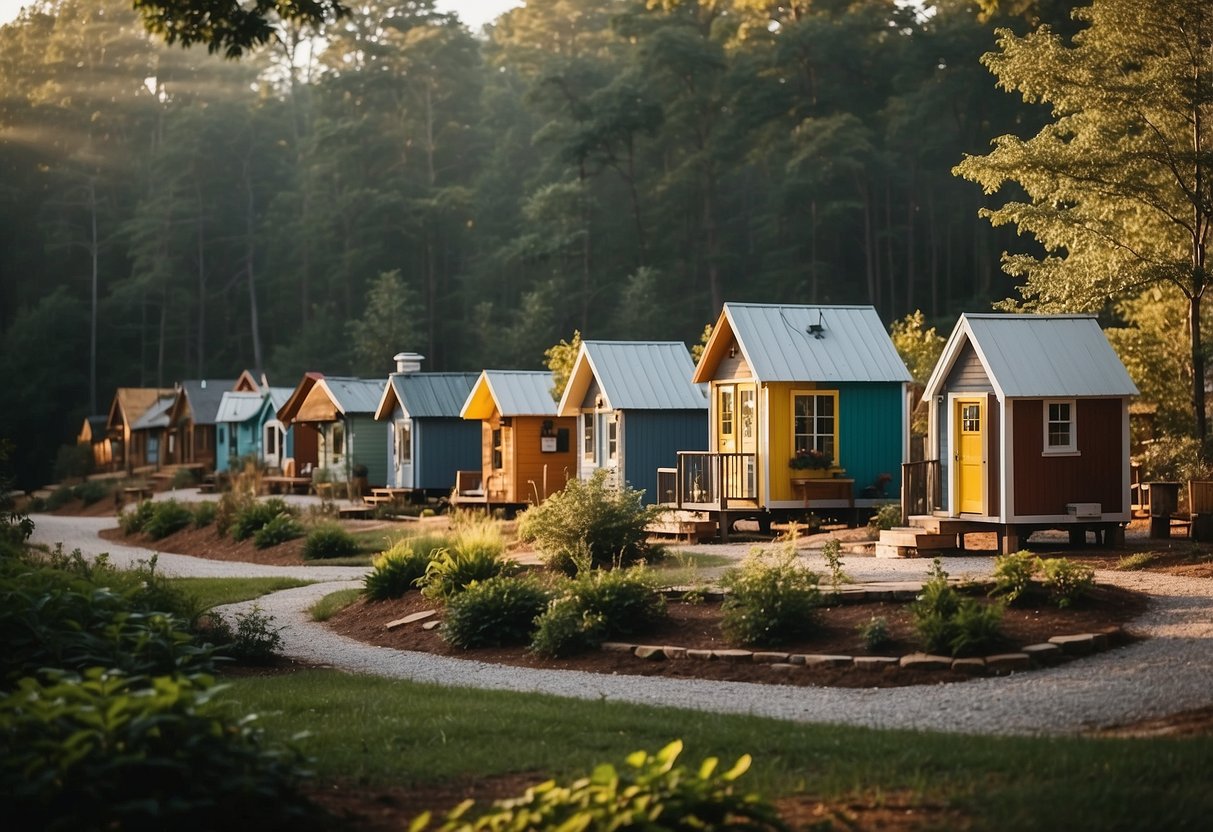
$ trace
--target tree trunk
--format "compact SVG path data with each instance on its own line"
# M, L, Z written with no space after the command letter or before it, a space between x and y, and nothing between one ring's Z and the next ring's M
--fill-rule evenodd
M1204 454L1204 444L1208 437L1207 422L1205 407L1205 363L1202 346L1202 338L1200 318L1203 284L1191 296L1189 306L1189 327L1193 372L1193 404L1197 436L1202 442L1202 454Z
M97 355L99 252L96 188L95 180L90 178L89 185L91 232L90 248L91 262L91 304L90 327L90 363L89 374L90 416L98 413L97 384Z
M264 367L259 329L259 318L255 279L255 221L254 216L255 200L250 159L246 156L244 163L244 181L246 192L246 241L245 264L249 297L249 307L254 366L259 373ZM249 153L251 157L252 149L250 145Z

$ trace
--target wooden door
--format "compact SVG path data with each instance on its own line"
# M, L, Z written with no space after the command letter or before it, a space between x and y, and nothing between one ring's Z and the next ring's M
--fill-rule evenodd
M954 459L957 507L958 513L984 514L984 463L986 414L984 399L956 399L954 405L954 424L955 428Z

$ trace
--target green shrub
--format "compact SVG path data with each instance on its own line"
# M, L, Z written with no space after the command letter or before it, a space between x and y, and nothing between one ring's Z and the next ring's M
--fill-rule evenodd
M976 653L997 645L1001 639L1000 627L1003 610L1002 603L983 604L975 598L962 596L959 591L948 582L948 576L937 557L931 569L930 577L910 609L914 625L924 650L931 653L945 653L953 656Z
M259 605L255 604L248 612L234 614L235 625L234 629L220 614L211 613L211 634L218 643L222 653L246 664L262 665L271 663L276 659L283 644L280 627L273 627L273 617L266 615Z
M954 656L979 654L998 647L1002 641L1001 624L1005 607L1001 601L983 603L978 599L964 596L950 623L951 634L948 646Z
M830 572L830 581L832 590L837 594L841 585L848 580L843 570L844 565L841 556L841 542L835 538L824 543L822 552Z
M792 640L811 633L815 625L814 611L820 602L817 575L798 562L794 546L789 544L777 550L753 549L739 568L729 570L722 576L721 584L730 593L722 606L722 630L732 642L747 645L773 645Z
M291 514L283 513L277 515L258 529L253 536L254 546L259 549L271 547L293 539L299 538L305 534L305 530L301 523Z
M179 468L174 473L171 482L171 488L175 490L178 489L194 487L199 482L199 476L194 470L187 468Z
M1013 604L1030 588L1032 577L1039 567L1038 559L1028 551L1020 551L995 558L993 576L995 582L991 594L1000 596L1009 604Z
M237 517L256 503L256 498L249 492L242 489L235 489L221 494L216 508L215 521L216 531L221 535L227 535L235 522Z
M1073 562L1064 558L1040 560L1043 585L1056 605L1063 609L1071 605L1077 598L1090 590L1094 584L1094 573L1091 567Z
M230 530L231 537L238 541L246 539L254 535L257 531L276 518L284 514L293 515L294 511L281 498L272 497L263 501L254 500L238 509L232 519Z
M886 503L879 506L869 521L868 526L869 536L873 539L878 539L880 530L888 530L901 525L903 521L900 503Z
M45 505L47 510L52 511L59 509L71 502L74 498L73 488L69 486L60 486L53 491L46 499Z
M122 512L118 515L118 524L123 534L129 536L143 531L151 517L154 509L154 503L148 499L140 502L130 509Z
M519 519L519 538L532 542L550 567L571 575L577 568L573 555L583 546L588 548L592 568L609 568L613 566L626 566L649 557L650 551L646 541L646 526L660 515L661 508L643 505L643 492L625 486L616 488L608 483L606 470L599 470L587 481L571 480L563 490L523 513Z
M191 525L194 518L193 512L186 506L174 500L170 499L154 503L149 516L143 526L143 530L152 540L159 540Z
M446 641L459 648L488 647L528 643L535 628L535 620L547 605L549 593L532 578L521 576L498 576L471 585L450 599L446 607L441 633Z
M752 793L738 793L733 783L750 768L751 757L742 755L729 771L719 772L716 758L709 758L694 770L675 764L684 746L679 739L652 756L640 750L626 757L626 766L619 770L609 764L598 765L590 776L579 778L564 786L552 780L527 790L522 797L498 802L493 809L474 820L467 820L473 804L469 800L450 812L438 832L487 832L491 830L618 830L635 829L684 831L742 829L758 832L789 829L781 821L774 807ZM428 828L429 814L416 821L415 832Z
M193 526L200 529L210 525L215 522L217 511L217 507L215 503L210 501L206 501L196 504L193 513Z
M424 577L434 551L443 551L424 544L418 539L403 539L375 558L372 571L364 577L364 594L371 600L378 601L401 597L410 590L415 589L419 581Z
M547 609L535 620L536 628L532 638L531 649L539 655L551 657L562 657L579 653L598 647L606 638L603 617L586 609L575 595L565 594L551 600Z
M666 618L665 599L658 590L656 577L641 564L626 570L607 570L597 569L581 572L576 578L565 582L560 592L539 618L531 647L537 654L549 656L566 656L594 648L607 639L637 635L648 631Z
M887 621L884 617L872 616L869 621L859 625L858 632L865 648L870 652L875 651L883 647L892 640Z
M53 470L54 477L60 481L67 479L81 478L92 472L94 467L94 459L91 445L86 443L75 443L70 445L61 445L57 450Z
M1173 481L1180 482L1191 479L1206 479L1213 475L1213 466L1204 461L1200 440L1186 436L1165 436L1156 439L1144 446L1143 450L1133 459L1141 465L1142 481Z
M302 775L297 755L266 751L246 719L230 721L201 713L208 696L209 680L174 677L126 677L113 671L92 667L80 676L62 675L44 682L25 677L17 688L0 696L0 730L6 751L0 755L0 790L5 796L5 815L27 829L211 829L243 827L246 823L279 829L306 818L311 808L299 796L295 787Z
M357 554L359 550L359 545L355 537L340 526L334 523L327 523L318 526L308 533L303 550L303 556L307 559L324 559L342 557Z
M112 483L101 480L91 480L79 484L72 488L73 496L80 500L84 506L90 506L112 495L113 491Z
M497 576L514 574L518 568L515 563L505 560L500 553L490 548L473 548L466 550L437 550L433 554L419 583L423 597L435 600L448 599L461 592L474 582L484 581Z

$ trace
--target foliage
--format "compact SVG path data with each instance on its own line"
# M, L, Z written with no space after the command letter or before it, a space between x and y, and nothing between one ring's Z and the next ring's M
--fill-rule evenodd
M34 525L28 514L17 510L11 486L12 480L7 470L7 462L11 444L6 440L0 438L0 558L18 555L26 542L33 533Z
M572 373L581 344L581 332L575 329L572 338L567 341L563 339L558 343L544 351L545 364L552 373L553 385L549 391L555 401L559 402L569 379Z
M235 523L237 518L256 505L256 497L244 489L235 488L220 495L214 519L216 530L220 535L227 535Z
M818 576L799 562L793 545L787 544L775 551L755 547L739 567L728 571L721 577L721 584L729 593L722 606L722 629L731 642L746 645L774 645L807 635L813 631L815 624L815 611L819 604Z
M280 591L310 585L316 581L289 577L174 577L165 579L166 585L189 600L192 609L200 613L218 606L242 602Z
M935 327L926 328L926 317L920 308L894 322L890 332L892 342L914 381L919 384L926 384L942 353L946 340L937 333Z
M1206 479L1213 476L1213 466L1202 458L1200 440L1188 437L1166 437L1161 437L1146 445L1134 459L1140 464L1143 481L1164 481L1181 482L1191 479Z
M1028 551L1020 551L995 558L993 572L994 586L990 594L1000 596L1009 604L1014 604L1030 587L1033 576L1039 567L1037 558Z
M551 599L547 608L535 621L536 626L531 643L531 649L539 655L551 657L564 657L597 648L605 639L602 616L587 609L574 594L564 594Z
M708 323L703 329L700 334L698 342L691 347L690 351L693 362L697 365L702 357L707 345L710 340L714 325L713 323Z
M465 649L528 643L536 626L535 621L548 604L549 592L533 578L524 576L499 576L471 584L448 601L440 630L444 639L454 646Z
M887 620L883 617L873 615L868 621L859 625L858 632L866 650L872 652L880 649L891 641L891 636Z
M59 481L84 477L93 471L93 455L91 446L86 443L73 443L60 446L56 454L53 470L54 478Z
M424 536L398 540L393 546L376 557L373 562L373 569L364 578L364 594L371 600L384 600L401 597L410 590L415 588L424 576L435 552L445 552L450 544L445 538Z
M901 525L903 521L900 503L885 503L878 506L868 524L869 538L878 539L880 530L888 530Z
M6 796L6 812L31 829L150 829L154 828L213 829L248 823L278 828L304 820L310 807L294 791L302 773L297 755L267 751L247 720L229 721L202 713L211 693L209 677L131 676L97 667L74 674L53 674L46 680L24 677L16 688L0 695L0 730L6 751L0 757L0 788Z
M190 508L172 499L152 503L150 514L142 525L142 530L153 540L159 540L191 525L194 520L194 515Z
M265 500L254 500L237 508L229 528L232 539L238 541L244 540L252 536L261 528L282 514L293 515L294 511L282 498L272 497ZM220 514L225 510L221 501Z
M329 593L309 607L308 611L313 621L322 622L328 621L334 615L355 603L363 594L362 589L350 588Z
M372 281L366 292L366 300L362 317L346 322L346 333L351 346L355 372L370 377L383 376L394 351L413 350L419 346L421 334L415 324L421 299L415 289L406 283L399 269L382 272Z
M179 468L174 473L171 482L171 488L175 490L178 489L189 488L197 485L199 480L199 474L193 470L188 468Z
M837 593L841 585L846 582L846 576L843 570L844 565L841 556L841 542L835 538L831 538L822 546L822 553L830 573L831 590Z
M1042 559L1039 564L1043 585L1056 605L1063 609L1070 606L1076 599L1090 590L1094 585L1094 573L1091 567L1071 561L1065 558L1054 558L1050 559Z
M474 821L466 820L473 805L468 800L450 813L438 829L447 832L508 829L569 829L602 830L641 827L657 830L698 830L709 829L786 830L774 807L753 794L737 792L733 783L750 768L751 758L744 754L728 771L718 772L716 758L707 758L695 772L675 764L684 746L678 739L654 754L638 751L626 757L626 767L618 771L612 764L601 764L589 775L562 786L551 780L529 789L519 798L501 802ZM428 815L417 824L416 830L428 828Z
M346 14L348 8L338 0L262 0L250 6L233 0L200 3L196 0L133 0L133 6L139 12L148 31L160 35L169 43L189 47L196 44L205 45L208 52L222 52L226 58L236 58L273 40L283 20L310 28L317 28Z
M46 499L45 506L48 511L55 511L70 503L74 498L72 486L60 486L51 492L51 493Z
M831 468L834 463L833 457L815 448L799 449L795 455L791 457L788 463L789 467L794 470L822 470Z
M449 599L467 589L471 584L499 576L508 576L518 572L517 564L504 558L501 551L482 547L461 547L457 545L452 549L441 549L432 553L424 574L419 583L423 597L436 600Z
M361 550L356 538L339 525L335 524L323 524L308 532L303 551L304 559L323 559L348 556L356 554Z
M305 535L305 530L301 523L290 513L283 512L275 516L259 528L253 535L254 546L259 549L268 548Z
M193 523L194 527L200 529L208 526L215 522L217 514L218 508L215 502L209 501L203 501L195 505L193 511Z
M533 541L549 567L570 574L577 570L574 557L581 547L588 549L591 567L626 566L648 558L651 554L646 541L646 526L660 515L661 508L643 505L643 493L626 486L612 487L608 482L606 470L599 469L587 480L571 479L564 489L541 504L527 509L519 518L518 532L520 539Z
M234 614L235 628L231 626L226 619L215 613L211 614L211 634L222 649L223 653L232 657L245 664L261 665L273 663L283 645L281 634L282 628L273 626L274 617L266 615L259 605L255 604L248 611Z
M156 505L150 500L143 500L130 509L122 511L118 516L118 524L123 534L129 536L144 531L153 514Z
M949 581L940 561L935 558L928 581L924 583L921 593L911 605L910 610L914 625L924 649L928 652L954 655L971 655L997 645L1001 638L1000 627L1003 610L1001 602L983 604L977 599L962 595Z
M665 599L658 590L656 576L643 563L624 570L585 569L574 578L564 582L538 621L532 649L542 655L563 656L589 649L607 639L639 635L648 631L666 618Z

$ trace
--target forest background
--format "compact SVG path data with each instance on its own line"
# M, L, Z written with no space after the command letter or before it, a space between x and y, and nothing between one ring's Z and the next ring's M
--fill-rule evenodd
M18 481L27 488L47 481L58 445L71 441L84 415L106 412L115 386L167 386L184 378L234 378L243 369L264 370L274 385L294 386L304 371L385 378L398 350L422 352L427 370L540 367L545 349L578 329L587 338L680 339L693 344L725 300L873 304L888 324L918 308L946 333L960 311L985 311L1015 290L998 266L1003 251L1033 251L1033 243L978 216L995 202L951 172L964 155L986 153L996 135L1033 135L1049 118L1048 110L1001 91L978 59L994 47L996 27L1024 33L1045 22L1067 37L1075 31L1070 1L896 3L892 0L528 0L476 34L428 0L366 0L321 33L283 26L280 41L237 61L162 44L147 33L127 0L50 0L0 28L0 436L15 440ZM1159 315L1155 301L1116 306L1108 299L1106 324ZM1134 333L1132 343L1147 348L1152 334Z

